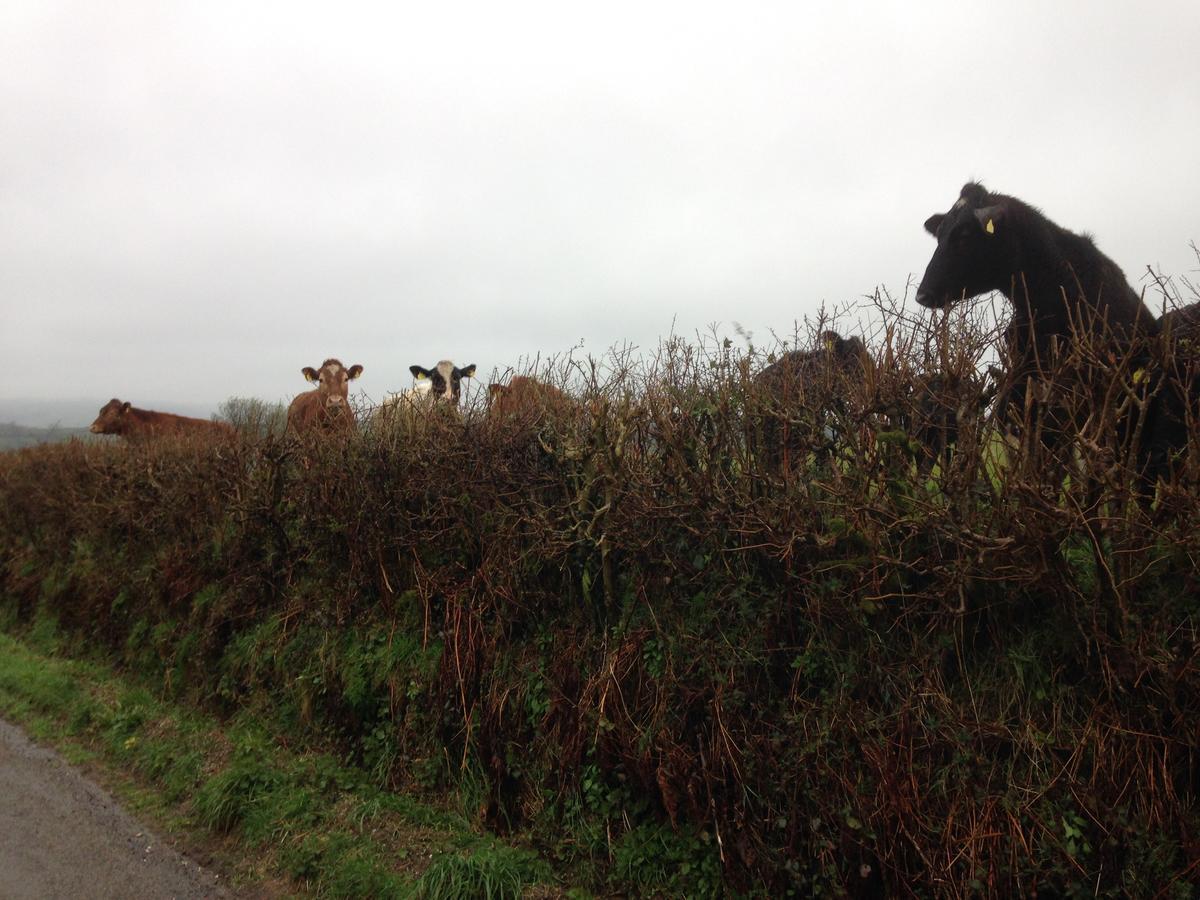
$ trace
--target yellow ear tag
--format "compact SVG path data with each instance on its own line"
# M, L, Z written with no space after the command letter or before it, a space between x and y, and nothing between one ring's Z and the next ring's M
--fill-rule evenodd
M989 219L985 227L985 231L989 234L994 234L995 232L994 224L992 219Z
M423 380L428 378L428 377L425 373L421 373L417 375L417 380Z

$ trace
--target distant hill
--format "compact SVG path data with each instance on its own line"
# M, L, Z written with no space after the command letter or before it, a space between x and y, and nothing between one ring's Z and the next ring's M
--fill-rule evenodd
M66 428L57 426L45 427L32 427L10 423L0 423L0 451L17 449L38 444L59 442L75 437L94 440L87 428Z

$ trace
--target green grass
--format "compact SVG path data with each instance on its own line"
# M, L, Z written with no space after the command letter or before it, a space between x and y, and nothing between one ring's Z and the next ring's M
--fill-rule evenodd
M254 720L225 723L163 701L143 688L131 685L104 665L54 656L58 643L52 622L44 619L21 640L0 633L0 713L43 741L55 745L71 762L92 764L112 776L122 800L161 827L195 841L232 845L238 858L230 862L243 880L286 875L295 889L330 897L517 897L541 882L548 890L553 879L548 866L530 851L510 847L473 833L464 819L411 798L375 789L361 770L345 767L327 755L293 753L279 746Z
M544 879L546 875L546 865L531 854L501 846L482 847L470 853L446 853L435 858L418 883L418 896L426 900L508 900L522 897L528 886Z

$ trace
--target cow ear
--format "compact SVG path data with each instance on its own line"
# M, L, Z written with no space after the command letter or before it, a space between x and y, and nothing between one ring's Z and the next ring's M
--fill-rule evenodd
M363 372L363 366L357 364L350 367L347 371L348 378L351 380L358 378Z
M419 380L429 377L429 371L418 365L410 365L410 371L414 378Z
M468 366L459 370L461 377L473 377L476 369L476 364L472 364Z
M992 235L996 233L996 229L1002 225L1006 211L1004 206L999 204L974 209L974 214L978 220L980 225L986 234Z
M128 413L131 408L131 402L127 401L121 405L120 409L120 413L124 414Z
M927 232L936 237L938 229L946 215L938 213L931 216L924 222L924 227Z
M317 371L311 367L304 367L301 371L307 381L312 382L318 381L319 375Z

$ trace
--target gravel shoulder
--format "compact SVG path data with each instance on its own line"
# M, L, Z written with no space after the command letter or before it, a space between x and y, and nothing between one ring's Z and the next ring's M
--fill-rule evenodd
M109 793L74 769L58 753L33 743L20 728L0 719L0 897L9 900L55 897L104 898L211 898L235 896L222 885L219 876L176 852L156 835L125 812Z

